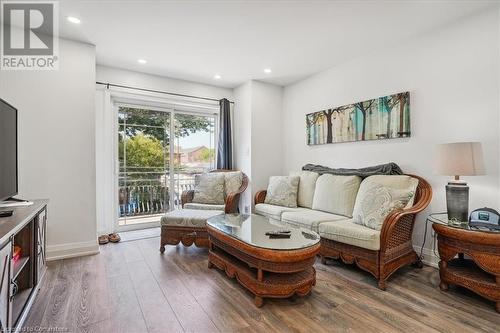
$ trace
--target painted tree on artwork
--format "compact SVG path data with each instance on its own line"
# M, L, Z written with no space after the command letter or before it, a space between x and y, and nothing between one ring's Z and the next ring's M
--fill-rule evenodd
M367 113L371 111L371 107L372 107L375 101L373 98L372 100L361 102L356 103L355 106L362 114L362 119L363 123L362 126L362 130L361 141L365 140L366 132L366 119Z
M397 99L399 103L400 114L399 129L398 136L402 137L410 135L410 131L409 124L407 130L405 130L404 118L405 108L406 104L409 103L409 92L404 92L406 93L399 93L395 95L393 95L393 98ZM409 115L406 117L409 118Z
M312 138L316 136L316 133L312 134L311 132L311 128L312 128L318 123L320 118L323 116L321 112L315 112L317 113L308 114L306 117L306 122L308 134L308 144L312 144L313 142Z
M386 138L390 138L391 136L391 119L392 111L398 100L395 95L390 95L392 96L387 96L380 98L381 101L384 108L387 113L387 123L386 134Z
M323 114L326 118L327 122L327 137L326 142L328 143L332 143L333 139L333 136L332 131L333 133L332 124L332 117L335 110L333 109L323 110Z

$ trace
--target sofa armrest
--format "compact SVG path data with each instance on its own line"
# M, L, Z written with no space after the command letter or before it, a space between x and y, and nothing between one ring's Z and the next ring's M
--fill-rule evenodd
M397 250L399 248L403 246L411 247L414 223L416 215L425 209L429 204L432 198L432 187L423 179L413 175L411 176L419 179L419 184L417 189L418 197L413 206L409 208L395 211L388 215L385 220L381 230L381 246L380 251L384 253L393 249Z
M262 190L257 192L256 191L254 202L255 200L255 204L264 203L266 197L267 191L268 190Z
M240 192L236 192L234 193L228 194L225 201L225 213L228 214L238 213L239 211L239 202L241 194Z
M187 191L183 191L181 197L181 202L183 208L185 204L188 203L192 202L192 201L194 197L194 190L185 190Z

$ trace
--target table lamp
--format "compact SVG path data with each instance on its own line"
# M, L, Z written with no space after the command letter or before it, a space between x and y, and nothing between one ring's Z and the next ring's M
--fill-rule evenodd
M469 195L469 188L466 182L460 179L460 176L465 176L484 175L485 171L482 147L480 142L461 142L455 143L441 144L437 145L435 162L435 174L454 176L454 180L449 181L446 187L446 198L448 219L454 221L464 222L468 221Z

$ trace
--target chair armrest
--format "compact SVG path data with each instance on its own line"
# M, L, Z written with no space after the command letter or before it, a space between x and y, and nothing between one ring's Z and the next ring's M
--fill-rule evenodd
M239 212L239 201L241 193L240 192L236 192L234 193L228 194L225 201L225 212L226 214L237 213Z
M255 204L264 203L267 192L267 190L263 190L256 192L254 202L255 200Z
M183 208L185 204L188 203L192 202L192 201L194 197L194 190L186 190L188 191L183 191L181 197L181 202Z

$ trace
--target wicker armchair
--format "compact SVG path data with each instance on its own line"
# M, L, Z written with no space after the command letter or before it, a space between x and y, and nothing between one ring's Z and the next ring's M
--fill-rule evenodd
M321 238L321 245L320 254L323 265L326 263L326 258L340 259L344 262L350 264L356 263L361 268L372 274L378 281L378 285L380 289L385 290L387 279L397 270L405 265L412 264L422 267L422 263L419 257L413 248L412 241L412 235L416 215L428 206L432 197L432 189L428 182L422 178L414 175L408 175L419 180L416 192L414 205L410 208L393 212L386 218L382 227L380 237L380 248L378 251L370 250L355 246L331 240L325 238Z
M245 191L248 185L249 180L246 174L242 173L243 176L241 185L237 192L227 194L225 201L225 214L234 213L239 213L239 202L241 194ZM193 202L194 194L194 190L188 190L182 192L181 198L182 208L187 203ZM216 169L209 172L232 172L236 170L230 170Z

